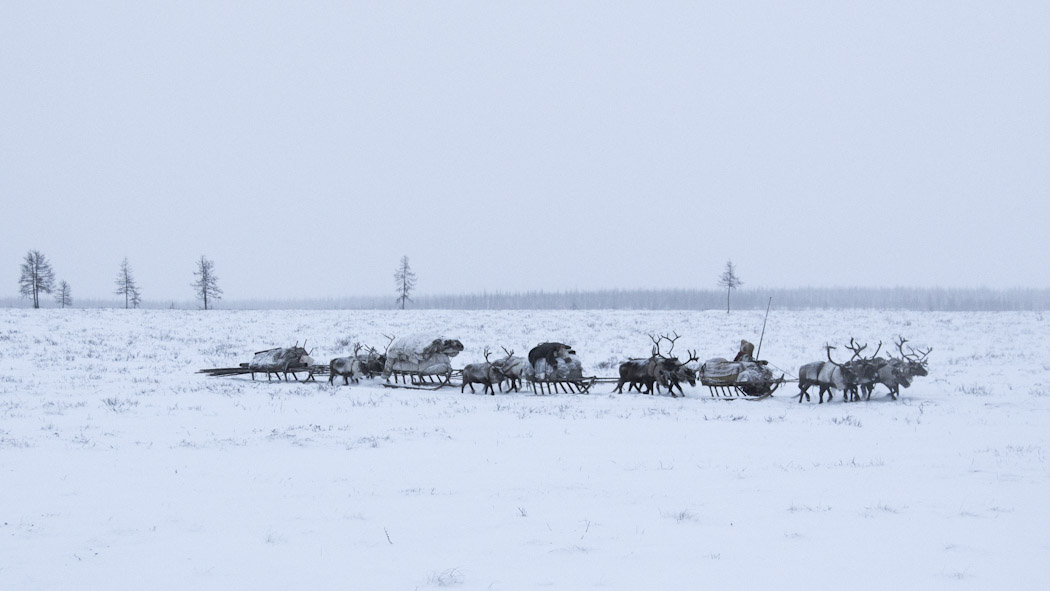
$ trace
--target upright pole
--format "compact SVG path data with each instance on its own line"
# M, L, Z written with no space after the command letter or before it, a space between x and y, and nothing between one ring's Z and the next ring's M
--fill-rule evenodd
M766 323L768 319L769 309L770 311L772 297L770 297L767 305L767 309L764 320L763 325L762 332L760 336L760 342L755 357L756 360L760 359L759 355L761 350L762 342L764 338L764 334L766 327Z

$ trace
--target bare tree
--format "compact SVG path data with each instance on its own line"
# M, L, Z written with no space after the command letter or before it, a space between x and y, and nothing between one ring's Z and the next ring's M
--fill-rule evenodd
M743 282L736 274L735 266L730 259L726 264L725 268L719 279L718 285L727 289L727 315L730 311L730 298L732 290L737 288L744 284Z
M135 281L126 256L122 262L118 276L115 282L117 287L115 295L125 295L125 308L133 307L137 308L141 302L141 298L139 290Z
M209 297L214 300L221 300L222 291L217 285L218 278L214 273L214 263L202 255L197 262L197 270L194 271L194 276L198 279L191 285L195 289L197 298L203 302L204 311L209 309Z
M405 309L406 302L411 302L410 295L416 284L416 277L415 273L411 271L407 255L402 257L394 276L397 291L399 295L396 301L402 310Z
M70 286L67 281L63 280L59 283L57 294L55 298L57 303L62 307L60 308L71 307L73 303Z
M29 250L21 267L20 286L20 294L27 299L32 299L34 308L40 308L39 297L40 292L51 294L54 288L54 272L45 255L36 250Z

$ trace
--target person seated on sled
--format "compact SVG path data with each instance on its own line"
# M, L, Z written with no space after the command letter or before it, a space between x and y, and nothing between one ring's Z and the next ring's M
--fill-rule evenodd
M740 348L733 361L738 362L744 361L747 362L753 362L754 345L746 340L741 340Z
M742 339L739 351L735 357L733 362L740 362L755 363L764 366L768 364L768 361L761 360L757 360L753 358L755 348L754 344Z

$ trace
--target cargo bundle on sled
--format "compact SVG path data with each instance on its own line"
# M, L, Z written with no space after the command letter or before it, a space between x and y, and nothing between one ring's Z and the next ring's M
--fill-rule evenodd
M461 341L434 334L413 334L393 341L387 351L383 377L387 380L386 387L408 387L434 389L452 385L452 379L456 373L452 368L451 359L463 351L464 347Z
M571 347L561 343L542 343L529 352L527 364L524 371L524 378L529 384L534 394L548 394L560 391L567 393L587 393L592 385L596 382L596 378L584 378L582 364Z
M764 362L751 360L731 361L721 358L713 358L705 362L698 371L701 384L708 387L712 397L723 397L730 398L740 396L756 399L768 397L784 382L784 377L775 378L773 373Z
M327 367L314 365L313 360L305 348L305 341L302 347L297 344L292 347L270 349L254 353L251 361L232 368L222 368L202 369L197 373L204 373L211 376L225 376L250 374L254 381L256 373L264 373L270 381L274 375L279 380L289 381L289 375L298 382L298 373L307 373L306 378L302 381L313 381L315 374L327 372Z

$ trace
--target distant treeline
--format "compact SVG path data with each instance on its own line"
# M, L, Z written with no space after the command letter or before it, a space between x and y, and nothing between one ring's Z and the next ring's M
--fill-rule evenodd
M732 295L732 309L766 309L770 296L777 309L883 309L961 311L1007 311L1050 310L1050 289L1013 289L1009 290L971 289L853 288L848 289L803 288L799 289L759 289L735 290ZM419 297L416 308L465 309L606 309L677 310L717 310L726 308L726 292L721 290L621 290L506 293Z
M793 289L740 289L732 294L732 309L764 309L771 296L776 309L892 309L925 311L1050 311L1050 289L965 289L955 288L933 289L907 288L797 288ZM562 310L585 309L638 310L717 310L726 308L725 290L616 290L551 292L541 291L509 293L499 292L472 294L417 296L408 305L409 309L516 310ZM218 305L222 309L298 309L317 310L340 309L395 309L395 297L349 296L340 298L225 300ZM196 309L200 305L194 301L146 301L140 307L156 309ZM75 307L86 308L123 307L123 301L80 299ZM29 305L25 299L7 298L0 301L2 307L25 307Z

